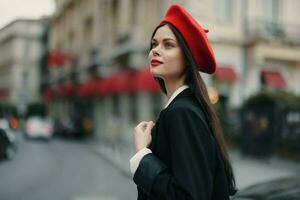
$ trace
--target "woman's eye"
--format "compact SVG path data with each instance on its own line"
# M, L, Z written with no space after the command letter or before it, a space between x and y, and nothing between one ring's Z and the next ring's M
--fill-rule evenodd
M152 50L155 46L156 47L157 44L154 42L152 42L151 44L151 48Z
M165 43L165 47L168 48L172 48L174 45L170 43Z

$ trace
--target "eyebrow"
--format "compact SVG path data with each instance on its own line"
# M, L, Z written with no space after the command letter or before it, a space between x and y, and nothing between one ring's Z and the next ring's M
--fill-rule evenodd
M176 40L172 38L164 38L163 41L165 41L172 40L176 42ZM153 41L157 41L154 37L152 40Z

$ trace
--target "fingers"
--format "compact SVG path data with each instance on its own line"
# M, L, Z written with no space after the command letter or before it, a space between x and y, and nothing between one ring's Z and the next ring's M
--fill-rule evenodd
M146 127L147 122L143 121L141 122L137 125L135 129L144 129L145 125Z
M147 130L152 129L155 124L153 121L145 122L147 121L143 121L137 125L135 129L138 130L146 131Z
M151 130L155 124L151 121L149 123L148 121L145 131L151 131Z

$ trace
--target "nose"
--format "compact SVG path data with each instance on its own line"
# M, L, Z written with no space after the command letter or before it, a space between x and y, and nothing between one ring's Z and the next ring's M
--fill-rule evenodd
M156 47L151 50L152 55L155 56L159 56L160 54L160 52L157 45Z

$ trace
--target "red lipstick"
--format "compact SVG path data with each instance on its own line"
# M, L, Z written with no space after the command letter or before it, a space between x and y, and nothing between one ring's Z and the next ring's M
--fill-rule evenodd
M151 59L150 64L151 62L151 66L155 67L163 63L163 62L160 61L155 59Z

